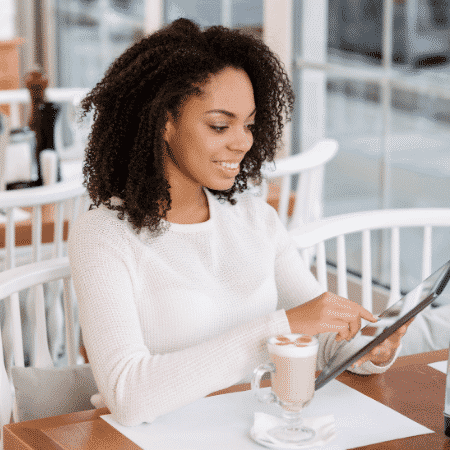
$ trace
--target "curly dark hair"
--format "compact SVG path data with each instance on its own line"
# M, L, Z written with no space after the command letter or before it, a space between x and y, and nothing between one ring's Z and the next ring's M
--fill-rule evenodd
M93 109L93 124L89 138L83 170L84 183L95 206L103 204L110 209L120 211L119 218L123 220L126 212L129 221L138 232L144 227L158 234L162 229L161 219L165 217L171 205L169 184L164 175L163 156L165 145L163 134L169 111L176 118L181 105L189 96L201 94L199 85L207 81L208 77L228 67L245 70L253 86L256 109L255 125L253 131L254 143L242 161L240 173L236 176L234 185L226 191L209 190L220 199L225 199L234 205L237 201L232 198L235 192L242 192L248 188L247 183L249 179L258 186L261 182L261 167L264 161L273 162L282 133L284 116L288 121L293 110L294 96L290 82L281 62L260 39L244 32L215 25L202 31L198 25L187 19L181 18L128 48L108 69L104 77L82 101L82 119ZM122 205L112 205L110 199L114 195L122 200Z

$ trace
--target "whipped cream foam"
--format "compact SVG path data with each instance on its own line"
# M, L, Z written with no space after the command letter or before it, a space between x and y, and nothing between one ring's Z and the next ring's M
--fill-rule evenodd
M317 353L319 343L315 337L304 334L287 334L285 335L280 335L269 338L267 342L269 353L275 354L282 357L301 358L311 356Z

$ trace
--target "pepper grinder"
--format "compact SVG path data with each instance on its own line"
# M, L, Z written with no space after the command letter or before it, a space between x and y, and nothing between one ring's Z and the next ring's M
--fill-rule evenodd
M37 168L37 179L34 185L39 186L43 184L42 171L40 160L40 153L44 150L55 150L54 143L54 127L57 116L60 110L60 106L54 103L46 101L45 96L45 90L48 85L48 81L40 71L31 71L27 76L25 80L26 88L30 91L31 101L31 112L29 120L29 128L35 132L36 140L35 154L34 157ZM61 172L59 160L57 166L57 181L61 181Z
M444 416L444 421L445 435L450 438L450 348L449 350L449 355L447 368L446 385L445 397Z

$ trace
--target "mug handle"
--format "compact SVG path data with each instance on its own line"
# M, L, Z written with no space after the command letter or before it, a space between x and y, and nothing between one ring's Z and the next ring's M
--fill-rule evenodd
M264 403L278 403L278 400L275 394L271 391L267 394L262 394L260 388L260 382L263 375L267 372L273 373L275 371L275 367L273 363L267 363L269 364L264 364L257 367L253 372L251 383L251 389L255 394L258 400Z

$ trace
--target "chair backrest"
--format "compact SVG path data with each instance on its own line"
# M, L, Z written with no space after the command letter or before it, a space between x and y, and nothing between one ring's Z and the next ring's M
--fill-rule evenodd
M305 261L308 264L311 248L316 250L316 262L317 278L322 287L327 291L327 259L325 243L336 238L336 254L337 294L348 299L348 268L346 256L346 236L355 233L361 233L361 260L362 306L373 312L375 307L372 303L372 290L373 286L372 273L371 233L376 230L382 230L385 235L385 243L387 239L386 234L390 234L390 249L383 246L383 255L390 254L389 264L390 268L390 291L387 306L391 305L401 297L400 282L400 228L423 227L423 237L421 263L421 276L423 280L432 273L432 227L450 227L450 208L415 208L411 209L394 209L367 211L340 215L323 219L289 231ZM450 245L450 233L447 238Z
M87 192L81 181L57 183L47 186L0 192L0 210L5 211L5 215L0 217L5 225L5 248L0 250L0 262L6 270L33 262L65 256L66 248L65 238L67 238L70 227L80 213L87 210L90 202ZM11 370L13 357L23 364L23 351L16 352L24 346L31 365L39 356L30 336L37 331L38 324L34 319L34 306L37 298L34 291L30 290L26 299L19 302L19 298L15 293L9 301L0 306L0 323L3 322L2 336L5 352L7 371ZM60 298L62 289L61 283L54 283L48 291L45 300L52 360L56 361L63 357L65 352L63 334L63 316ZM25 342L19 335L20 347L14 347L11 329L17 327L13 322L19 315L19 310L23 311L23 319L26 324L24 336ZM16 234L16 227L19 232L30 227L16 222L25 218L27 214L31 216L31 242L18 242L25 237ZM31 208L30 213L21 208ZM75 324L79 332L78 320Z
M0 192L0 209L4 214L0 219L0 223L5 223L6 227L5 240L5 269L16 267L16 229L15 224L17 217L26 218L27 214L20 208L31 208L33 262L41 261L42 257L42 231L44 227L42 218L43 206L47 204L45 213L50 216L51 221L50 225L53 232L53 257L63 256L64 218L68 221L74 221L80 212L87 210L89 199L87 192L81 181L57 183L47 186ZM70 201L70 210L66 207Z
M323 188L325 164L335 157L338 150L338 142L329 138L319 141L309 149L301 153L274 161L275 167L265 166L263 170L264 181L262 187L262 197L267 200L268 190L267 180L281 178L278 213L283 224L290 229L321 219L323 212ZM292 178L300 174L295 195L295 201L291 219L288 215Z
M63 301L66 330L66 346L68 354L68 365L77 365L76 338L74 323L74 305L72 293L69 260L65 257L29 264L5 271L0 273L0 304L11 298L17 297L20 291L31 288L35 290L35 309L36 332L34 336L38 356L34 367L47 368L53 366L47 341L47 332L45 316L44 289L44 283L61 280L64 286ZM3 346L0 332L0 418L2 427L10 422L12 411L14 423L18 421L18 411L15 403L14 386L6 368L3 356ZM13 345L16 354L14 365L18 367L24 367L22 340L22 324L19 309L13 308L12 313L13 317L12 326Z

